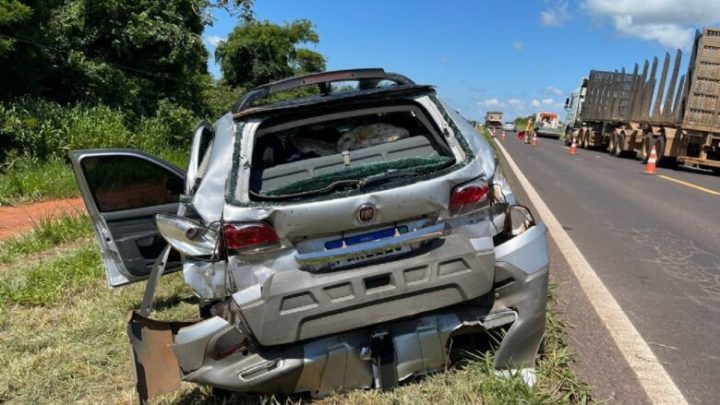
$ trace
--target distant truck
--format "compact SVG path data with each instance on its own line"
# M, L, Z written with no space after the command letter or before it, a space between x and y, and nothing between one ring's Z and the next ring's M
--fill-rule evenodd
M559 119L559 114L552 112L537 112L535 119L534 131L539 136L552 137L559 138L562 132L562 128Z
M564 108L566 112L566 126L563 134L563 138L566 144L570 144L572 139L573 131L582 126L581 118L582 108L585 99L587 87L587 82L588 78L583 78L580 86L577 90L573 91L565 101Z
M649 62L645 61L641 74L636 63L633 73L601 71L592 70L587 78L583 80L577 92L585 95L579 115L570 131L581 148L593 147L605 149L617 156L633 154L645 161L649 158L651 147L655 146L659 164L669 166L679 163L710 169L720 174L720 76L720 28L708 28L696 33L687 73L679 77L682 53L678 49L669 83L667 82L670 65L670 56L667 52L658 83L657 77L658 59L654 59L651 70Z
M502 126L503 120L503 112L487 112L485 116L485 126L488 128L498 128Z

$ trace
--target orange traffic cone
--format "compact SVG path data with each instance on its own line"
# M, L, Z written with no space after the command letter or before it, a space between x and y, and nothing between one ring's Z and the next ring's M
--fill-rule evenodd
M507 131L503 130L502 131L501 137L502 141L505 141L506 137L506 132Z
M656 174L656 168L657 156L656 149L655 145L652 145L650 155L647 162L645 171L642 173L647 174Z
M574 136L569 150L569 154L572 155L576 155L577 153L577 149L576 140Z
M535 146L537 146L538 142L537 144L537 134L535 133L533 133L532 145Z

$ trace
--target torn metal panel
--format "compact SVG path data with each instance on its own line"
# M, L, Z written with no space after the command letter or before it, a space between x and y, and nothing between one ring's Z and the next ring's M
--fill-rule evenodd
M235 123L232 119L232 115L228 113L217 121L214 125L214 144L209 155L207 168L192 198L192 205L194 209L207 225L221 219L222 209L225 202L225 189L228 176L233 174L227 170L231 166L233 148Z
M135 379L135 386L140 403L145 403L156 396L174 391L180 388L181 375L177 360L171 349L173 338L180 328L193 324L190 322L166 322L156 321L142 316L132 310L128 316L127 332L130 343L130 353Z

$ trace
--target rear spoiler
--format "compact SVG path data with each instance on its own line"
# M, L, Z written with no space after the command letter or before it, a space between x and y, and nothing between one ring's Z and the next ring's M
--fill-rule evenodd
M330 83L340 81L344 81L355 80L359 81L359 89L362 90L374 88L381 80L389 80L401 85L412 85L416 84L412 80L401 74L385 72L383 68L368 68L364 69L356 69L332 71L317 73L286 79L261 86L254 89L247 93L239 100L235 104L232 109L232 113L236 114L253 106L256 101L276 93L312 85L318 85L321 94L326 95L330 93Z

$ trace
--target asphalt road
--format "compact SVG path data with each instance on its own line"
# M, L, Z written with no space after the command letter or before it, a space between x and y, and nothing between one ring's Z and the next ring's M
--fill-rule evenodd
M538 146L523 145L514 134L509 133L503 144L615 298L690 403L715 404L720 396L720 196L720 177L691 170L658 169L658 176L641 175L644 166L636 160L616 158L605 153L578 149L578 155L571 156L560 141L540 137ZM647 402L623 358L618 353L602 324L589 308L571 275L562 268L568 264L557 258L553 263L555 282L560 281L559 294L564 302L564 315L575 328L571 330L571 348L579 354L578 373L596 387L597 399L621 403Z

